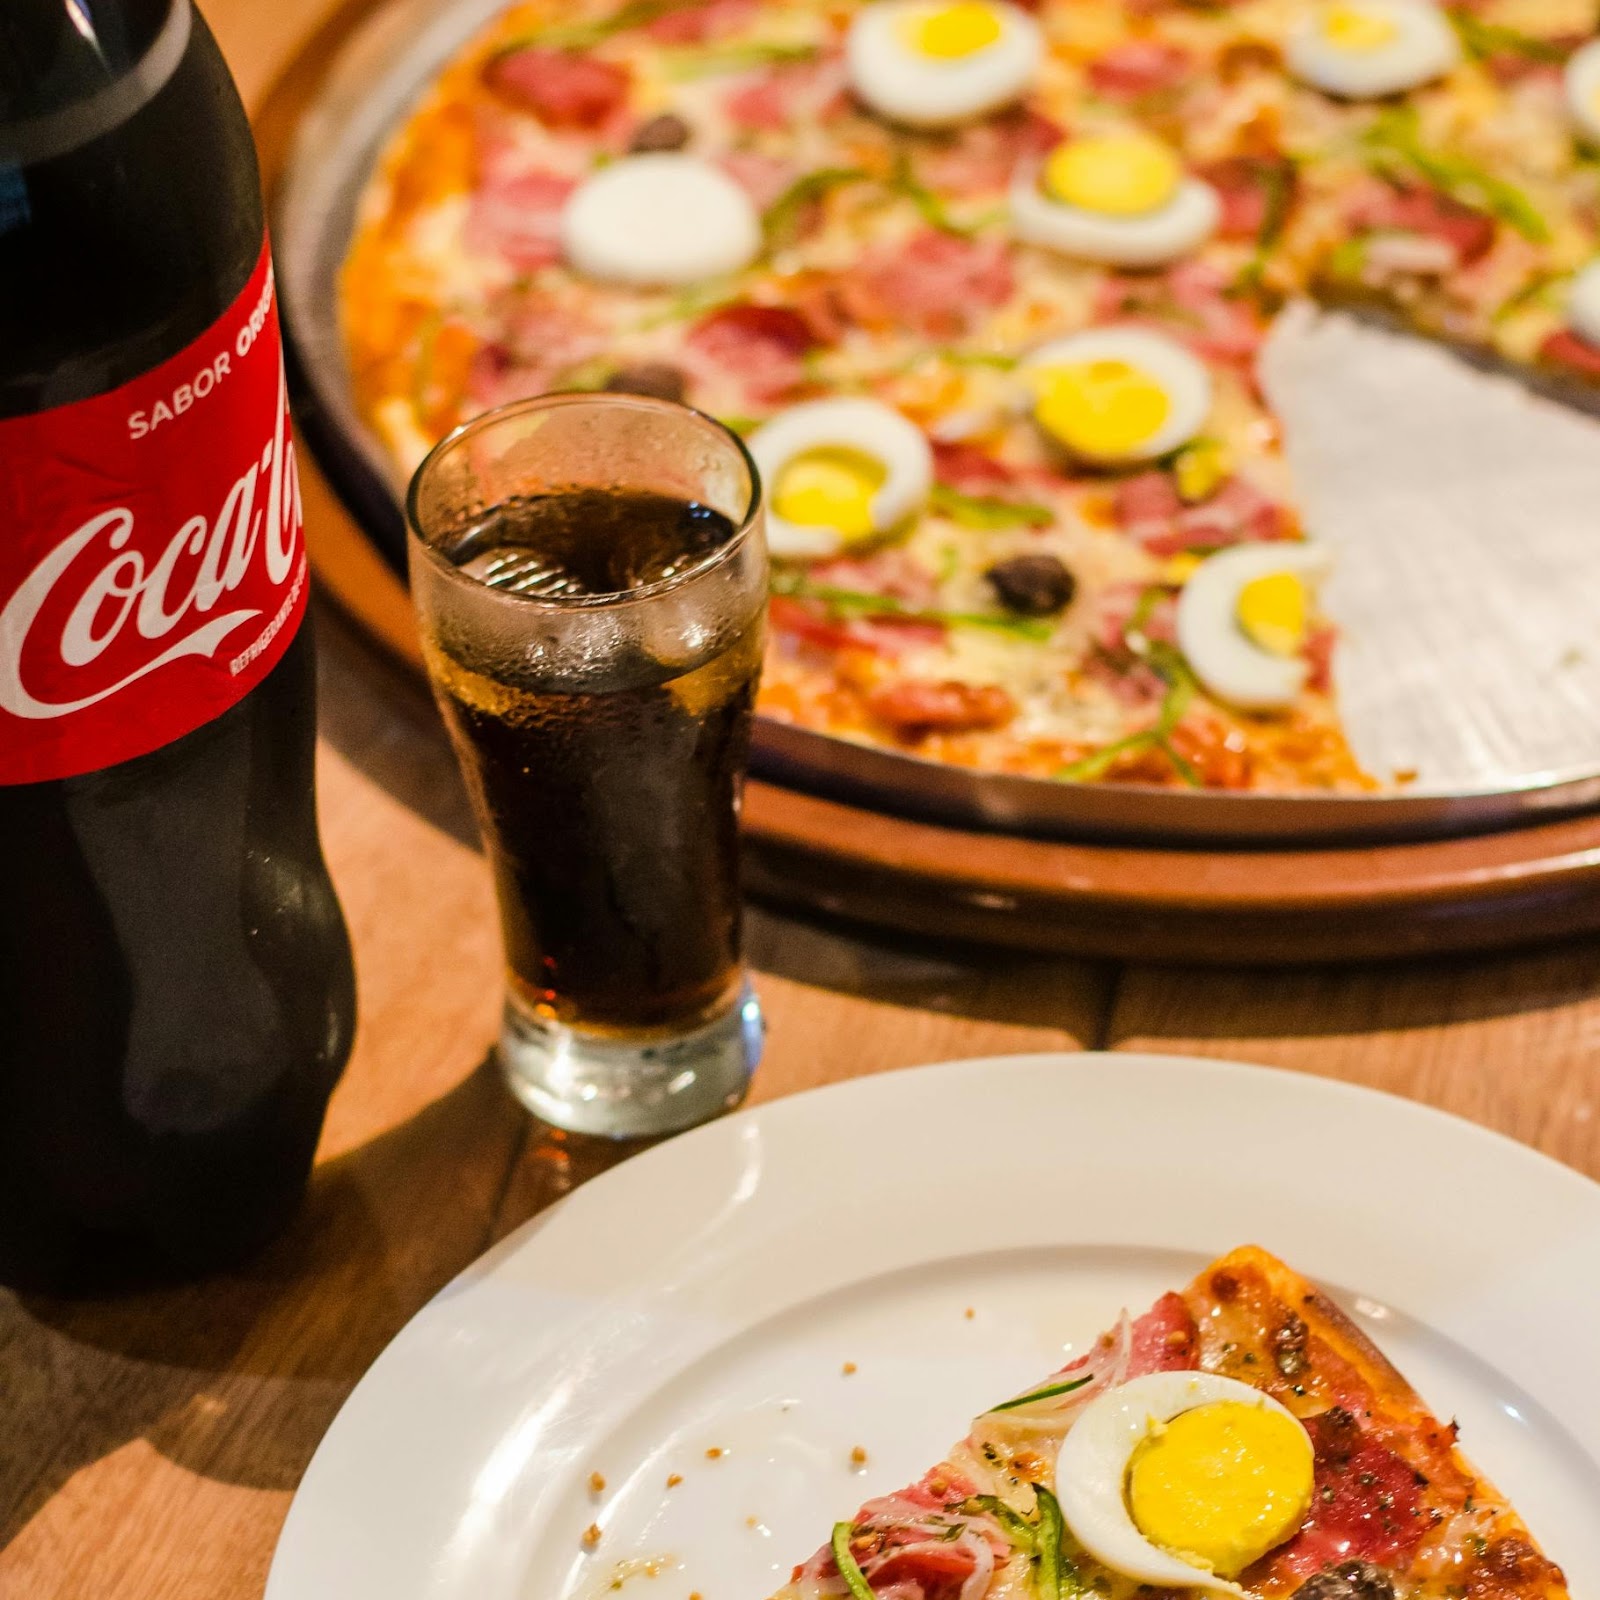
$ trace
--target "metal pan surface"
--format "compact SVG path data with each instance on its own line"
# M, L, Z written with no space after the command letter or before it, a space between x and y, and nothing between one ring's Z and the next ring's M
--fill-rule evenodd
M1439 347L1350 315L1298 306L1282 318L1262 357L1262 379L1281 418L1307 527L1334 548L1336 567L1325 601L1343 632L1337 686L1352 744L1370 772L1396 781L1372 796L1244 795L1144 787L1059 784L954 767L759 719L756 769L782 782L908 814L1026 834L1281 844L1486 831L1600 806L1600 421ZM503 6L505 0L384 0L336 53L305 115L274 203L274 241L304 433L342 495L388 562L403 572L402 483L354 404L338 322L338 278L367 179L388 136L448 60Z

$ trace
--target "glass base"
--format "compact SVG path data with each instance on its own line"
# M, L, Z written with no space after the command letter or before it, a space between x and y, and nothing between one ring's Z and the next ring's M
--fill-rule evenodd
M525 1009L513 995L507 998L498 1055L510 1089L531 1112L552 1125L577 1133L621 1139L668 1134L696 1125L740 1104L762 1052L765 1024L754 990L745 982L726 1011L684 1035L634 1042L590 1033L551 1021Z

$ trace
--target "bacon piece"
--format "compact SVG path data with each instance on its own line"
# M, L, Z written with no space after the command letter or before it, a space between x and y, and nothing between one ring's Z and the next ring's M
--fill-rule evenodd
M1569 330L1562 329L1550 334L1539 348L1539 359L1600 380L1600 348L1590 344Z
M681 6L653 18L643 26L645 34L658 43L672 45L691 45L704 44L738 30L755 14L757 0L702 0L699 4Z
M1351 1559L1372 1561L1388 1567L1400 1566L1434 1524L1434 1516L1424 1508L1416 1472L1399 1456L1366 1434L1352 1413L1338 1408L1306 1419L1315 1454L1315 1489L1304 1529L1274 1558L1274 1571L1305 1578L1328 1565Z
M1196 175L1212 186L1222 203L1219 234L1223 238L1253 240L1258 238L1266 224L1275 193L1290 193L1296 180L1296 168L1285 158L1239 156L1217 161L1198 168Z
M1469 265L1485 255L1495 243L1496 225L1490 217L1430 187L1421 184L1398 188L1385 185L1365 196L1352 211L1349 222L1358 229L1412 233L1442 241L1451 247L1458 265Z
M950 338L963 334L982 311L1002 304L1012 293L1013 275L1007 248L1003 240L968 240L930 228L920 231L903 244L871 251L854 270L840 277L840 296L847 313L863 324L909 326L928 336Z
M1113 514L1120 529L1154 555L1166 558L1192 549L1214 548L1244 542L1287 538L1293 533L1282 507L1241 475L1228 479L1214 495L1193 505L1184 505L1169 474L1151 470L1121 481L1113 495Z
M908 649L942 642L946 632L943 624L908 618L852 618L844 620L831 619L821 608L787 596L773 595L769 603L769 620L774 630L831 655L849 651L861 651L880 656L894 655Z
M513 174L502 172L487 173L473 196L464 234L469 249L501 257L519 271L531 272L561 259L559 227L562 208L575 185L572 180L547 172L535 170Z
M625 67L584 54L528 45L494 59L485 70L486 81L502 98L536 114L544 124L554 128L595 129L607 122L625 103L631 79Z
M975 685L954 681L933 682L907 679L883 685L869 693L868 706L871 713L903 739L913 740L932 732L959 732L988 730L1002 727L1014 717L1017 707L1008 692L995 685Z
M840 558L814 564L808 572L813 582L852 591L884 596L914 609L932 609L937 601L938 585L934 576L903 548L888 548L863 556Z
M1102 650L1113 656L1126 658L1128 654L1127 632L1134 615L1140 608L1147 586L1139 583L1127 583L1109 587L1100 596L1100 608L1094 628L1094 639ZM1164 594L1148 609L1137 630L1145 640L1172 644L1176 642L1176 594Z
M714 309L694 325L686 339L686 348L723 372L736 376L752 399L764 404L779 401L799 386L804 378L804 357L818 342L813 326L797 311L789 307L740 302Z
M1127 100L1178 87L1193 72L1192 56L1177 46L1155 40L1133 39L1116 46L1089 64L1089 82L1099 94Z

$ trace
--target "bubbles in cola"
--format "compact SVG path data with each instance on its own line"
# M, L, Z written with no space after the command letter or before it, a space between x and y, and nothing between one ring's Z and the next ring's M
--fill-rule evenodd
M115 1274L202 1270L248 1252L287 1219L304 1186L329 1095L348 1054L355 1011L349 945L319 844L314 809L315 673L306 609L308 576L273 279L249 126L216 45L191 0L6 0L0 8L0 1279L14 1283L83 1284Z

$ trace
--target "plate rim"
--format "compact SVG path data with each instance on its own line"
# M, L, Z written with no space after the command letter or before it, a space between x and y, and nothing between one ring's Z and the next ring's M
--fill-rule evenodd
M1519 1185L1552 1186L1578 1219L1580 1237L1600 1243L1600 1183L1563 1161L1469 1117L1408 1096L1319 1074L1228 1058L1156 1052L1065 1050L957 1058L839 1080L754 1105L636 1153L552 1203L478 1256L415 1312L349 1392L310 1461L285 1518L269 1571L264 1600L300 1600L329 1591L315 1586L318 1519L348 1525L338 1497L357 1475L343 1469L361 1454L361 1431L372 1407L385 1401L401 1363L418 1352L435 1317L448 1307L459 1321L467 1297L493 1295L501 1274L525 1254L555 1253L575 1214L615 1188L649 1181L652 1173L693 1162L696 1152L736 1142L774 1120L790 1121L854 1098L902 1100L906 1083L917 1082L919 1091L936 1096L943 1080L1001 1072L1104 1076L1198 1074L1233 1092L1241 1084L1270 1086L1270 1092L1370 1110L1443 1135L1459 1150L1491 1153L1500 1163L1510 1163ZM1593 1403L1600 1405L1600 1378L1595 1378ZM1135 1175L1141 1170L1131 1156L1124 1158ZM1437 1330L1454 1339L1450 1327Z

